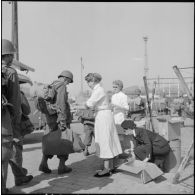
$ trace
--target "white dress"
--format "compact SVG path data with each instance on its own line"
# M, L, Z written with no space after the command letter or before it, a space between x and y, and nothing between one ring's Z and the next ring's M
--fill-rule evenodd
M91 97L88 99L86 103L88 107L95 108L96 112L95 123L95 136L96 154L101 158L112 158L122 153L122 150L118 135L114 121L113 115L109 106L108 98L104 90L100 85L101 84L97 84L92 91Z
M124 94L124 93L120 91L120 92L117 93L113 95L111 99L111 103L117 107L114 107L113 112L114 116L115 124L120 125L126 118L126 113L129 109L128 100L128 96Z

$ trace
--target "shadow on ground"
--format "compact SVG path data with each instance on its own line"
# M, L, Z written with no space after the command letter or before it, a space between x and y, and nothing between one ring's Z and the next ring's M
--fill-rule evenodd
M24 186L18 187L15 186L12 188L10 190L20 194L29 193L76 193L76 191L85 190L89 190L95 188L96 192L103 187L113 182L113 179L109 178L110 177L97 178L93 176L97 170L101 169L101 168L103 161L96 156L94 155L90 155L85 159L78 162L73 163L70 165L73 169L74 170L70 173L59 175L57 173L57 169L53 170L51 174L47 174L41 173L41 174L34 177L32 181L28 184Z
M40 146L39 146L28 148L23 149L23 152L28 152L36 150L42 149L42 145Z

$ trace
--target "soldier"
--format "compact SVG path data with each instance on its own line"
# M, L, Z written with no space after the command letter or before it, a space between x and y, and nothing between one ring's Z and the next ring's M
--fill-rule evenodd
M53 132L59 130L64 131L68 128L70 128L70 124L72 119L70 111L70 106L68 102L68 97L67 86L69 83L73 83L73 74L69 71L65 70L58 76L58 80L54 81L50 86L51 86L50 90L48 92L47 97L45 96L46 101L51 103L50 107L51 106L55 107L55 109L53 109L53 113L46 112L45 114L48 127L50 132ZM68 158L68 154L64 154L64 150L67 148L61 147L57 156L59 159L58 174L60 174L67 173L72 171L72 168L66 166L65 163L66 162ZM55 149L51 147L47 150L50 151L50 154L43 152L42 160L39 167L39 171L41 171L45 173L51 173L51 169L49 169L47 162L49 158L51 159L55 154L51 151ZM42 143L43 148L46 147L46 143ZM44 140L44 135L43 138Z
M20 88L18 79L18 75L15 69L11 67L14 56L15 49L14 49L13 45L9 40L3 39L2 42L2 71L5 76L6 82L7 80L5 95L6 98L8 103L9 103L13 106L12 113L11 123L8 123L8 116L7 118L8 112L4 112L7 114L5 119L7 119L7 121L4 121L5 126L4 130L1 134L9 135L9 142L11 142L11 136L10 138L11 133L10 124L11 124L13 136L13 148L16 153L13 157L14 158L9 159L9 164L11 165L12 171L15 177L15 185L21 185L27 183L32 180L33 177L31 175L27 176L26 175L23 170L19 165L20 164L20 160L17 155L18 150L20 146L17 144L20 142L21 134L21 130L20 126L22 110L21 112L21 105ZM7 160L3 163L5 168L5 170L3 167L3 173L4 183L6 182L7 172L7 165L8 159L5 159Z
M8 166L8 162L11 157L12 157L13 151L13 132L11 124L11 114L13 114L13 105L9 104L6 97L7 95L7 81L4 73L2 68L1 82L2 86L2 106L1 115L2 113L1 123L2 131L1 129L2 156L1 163L2 161L2 194L4 194L8 192L8 189L6 189L6 185Z
M27 174L27 169L22 167L23 159L22 153L23 149L23 140L25 135L31 133L34 129L34 127L30 120L28 116L29 115L31 111L29 103L23 91L20 91L21 103L21 109L22 113L20 125L20 138L16 145L16 150L14 156L16 162L18 167L20 167L21 168L17 168L16 165L14 165L12 161L9 162L12 167L16 167L16 169L22 170L25 175ZM27 82L22 81L19 75L19 84L25 83ZM15 175L16 178L17 176L18 172L13 171L13 172ZM17 182L16 181L17 185L22 185L22 182ZM32 178L32 176L29 176L29 178Z
M141 95L141 91L140 89L136 89L135 92L135 96L136 96L134 100L134 110L129 112L129 114L132 120L136 121L140 121L141 119L145 117L145 103L143 99L142 99L140 95Z

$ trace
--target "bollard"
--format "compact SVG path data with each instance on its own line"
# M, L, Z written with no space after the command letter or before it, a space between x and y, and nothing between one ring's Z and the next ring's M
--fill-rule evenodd
M181 162L181 140L179 139L175 139L177 140L173 140L169 142L170 147L171 149L169 153L166 157L164 164L164 166L165 172L169 172L174 173L176 172Z

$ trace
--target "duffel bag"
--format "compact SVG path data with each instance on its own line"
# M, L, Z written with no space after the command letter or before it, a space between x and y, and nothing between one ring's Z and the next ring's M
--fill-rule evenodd
M64 155L76 152L81 152L85 147L81 139L77 134L73 133L72 129L67 129L64 131L58 130L50 132L42 137L42 148L43 154L48 155Z

